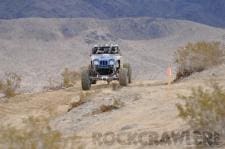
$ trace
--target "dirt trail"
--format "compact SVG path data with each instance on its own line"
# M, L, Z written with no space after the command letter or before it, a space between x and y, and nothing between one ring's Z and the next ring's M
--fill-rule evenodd
M129 86L114 91L110 88L100 88L94 95L90 97L90 101L74 109L68 113L63 114L52 121L52 126L66 135L73 135L75 134L81 137L81 142L86 145L87 148L93 148L93 140L92 135L97 132L98 133L104 134L112 132L116 135L124 132L139 133L153 131L160 134L166 131L186 130L187 126L184 121L177 117L177 112L175 104L181 102L181 100L177 98L177 94L189 94L191 88L200 85L205 85L205 80L188 80L183 82L177 83L170 86L166 85L165 81L137 81ZM101 105L113 103L114 100L118 100L124 104L121 108L108 112L93 114ZM121 144L115 143L113 145L99 146L102 148L121 148ZM144 146L138 145L127 145L122 148L141 148ZM171 146L171 148L181 148L177 146ZM99 148L98 144L95 148ZM163 147L161 146L157 146L158 148ZM156 149L156 146L152 147Z
M79 97L82 92L79 84L73 88L63 90L48 92L44 92L32 94L25 94L19 95L6 101L1 101L0 104L0 118L1 124L11 124L17 126L19 126L19 124L14 122L17 118L20 122L20 117L26 118L30 116L39 117L37 116L42 116L49 117L51 114L56 115L65 114L69 107L70 101L74 98L79 98ZM121 88L117 91L112 92L112 86L105 84L101 83L97 85L92 87L92 91L89 91L95 94L93 97L94 101L97 97L102 98L108 94L121 94L120 92ZM142 86L147 86L164 85L159 83L162 83L160 82L153 82L149 84L143 84L142 82L138 81L128 87L128 89L134 88Z
M178 130L182 129L186 127L185 123L177 117L177 112L175 104L182 101L177 98L177 94L188 94L191 88L195 86L204 85L205 81L197 80L189 80L168 86L165 81L154 81L135 81L127 87L120 88L119 86L116 90L112 90L112 85L103 84L101 83L92 87L92 90L88 92L81 91L79 84L73 88L56 91L32 94L20 95L10 99L6 102L0 102L0 122L3 126L9 124L18 127L23 127L23 119L30 116L35 117L40 117L42 116L51 118L51 126L61 132L66 136L75 134L81 137L80 141L88 147L93 148L92 138L92 134L96 132L106 133L109 132L118 133L126 131L134 132L153 131L159 132ZM80 98L81 94L86 96L81 98L87 98L85 103L75 108L68 112L70 102L75 98ZM119 104L119 108L103 113L100 110L102 105L113 105L115 101ZM130 145L126 148L137 148L141 146L136 145L134 146ZM120 148L120 144L114 144L110 147ZM100 146L103 148L107 146Z

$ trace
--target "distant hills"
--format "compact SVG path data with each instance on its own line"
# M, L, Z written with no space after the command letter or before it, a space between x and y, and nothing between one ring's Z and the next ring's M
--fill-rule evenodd
M61 73L65 67L74 70L79 70L80 68L89 64L89 56L91 47L95 44L102 43L116 42L120 45L125 60L130 62L134 71L134 79L138 79L142 80L149 79L165 79L165 71L168 65L173 63L173 56L176 49L190 42L195 42L200 40L225 42L225 0L0 0L0 67L0 78L6 72L15 72L23 76L22 90L31 91L40 91L44 87L49 85L49 80L54 80L56 84L61 84Z
M6 19L25 18L32 17L55 18L77 18L84 17L106 19L116 18L131 17L154 17L169 18L185 20L189 20L209 25L221 27L225 27L225 0L0 0L0 19Z
M60 84L62 79L61 76L62 71L67 67L72 70L79 70L81 67L86 66L90 63L89 58L90 51L92 46L99 43L107 43L114 41L119 44L125 61L129 62L132 66L134 79L140 80L157 79L165 79L165 71L169 64L174 62L173 56L176 49L183 46L189 42L195 42L200 40L213 41L219 41L225 43L225 30L189 21L170 19L159 19L143 17L137 18L122 18L102 20L103 19L77 18L73 19L59 18L50 19L42 18L31 18L7 20L0 20L0 69L0 77L6 72L15 72L23 76L22 87L21 89L27 91L40 91L44 87L49 85L49 80L53 80L53 83Z

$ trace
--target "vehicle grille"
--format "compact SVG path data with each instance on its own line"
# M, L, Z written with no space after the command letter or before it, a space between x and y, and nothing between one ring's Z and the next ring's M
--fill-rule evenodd
M103 67L107 67L108 65L108 61L106 60L101 60L100 62L100 66Z

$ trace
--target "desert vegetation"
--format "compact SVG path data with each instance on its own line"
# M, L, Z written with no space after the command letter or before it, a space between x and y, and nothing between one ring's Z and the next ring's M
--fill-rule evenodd
M50 77L48 80L48 85L47 85L43 87L44 91L54 91L59 90L63 88L63 84L62 83L55 80Z
M224 55L225 55L223 46L218 42L210 42L200 41L202 42L192 43L188 43L186 46L179 49L175 52L175 61L177 65L177 69L176 80L178 80L182 78L190 75L195 72L199 72L211 67L222 63L224 59Z
M26 129L20 129L10 126L2 126L0 129L0 148L4 148L15 149L13 148L20 149L40 149L38 148L47 149L55 149L68 148L71 143L74 145L78 137L76 136L66 137L66 138L62 136L62 135L59 131L55 130L52 129L49 125L49 119L42 117L37 118L31 117L28 118L24 120L24 122ZM82 148L82 145L79 147Z
M225 133L224 129L225 125L225 91L218 83L214 82L213 83L209 83L211 84L209 89L203 89L202 87L194 88L193 88L190 96L187 96L179 95L179 99L180 98L184 100L184 104L178 104L176 105L179 113L179 117L187 121L191 128L199 130L206 130L215 131L224 135Z
M121 87L118 83L113 82L111 85L112 86L112 90L115 91L119 90Z
M65 68L62 74L63 80L63 86L67 88L70 87L71 87L77 83L77 82L80 78L80 73L76 71L72 71L67 68Z
M69 109L67 110L68 112L77 107L87 102L88 102L88 97L89 97L96 92L80 92L79 96L78 96L75 97L71 100Z
M0 80L0 92L4 94L7 98L12 97L13 97L19 92L17 92L20 87L21 81L22 81L21 76L18 75L18 74L10 72L11 73L5 73L4 77L2 77L4 78Z
M28 119L24 120L24 124L25 123L27 128L26 129L18 129L10 126L2 127L1 126L0 133L0 138L1 142L0 143L3 149L4 148L11 148L26 149L30 148L34 149L43 148L53 148L57 149L60 148L59 145L61 139L61 135L58 131L53 131L48 125L48 121L45 119L29 117Z
M111 111L119 109L125 106L124 103L125 102L123 102L118 99L114 99L112 103L110 104L106 104L108 105L104 104L100 105L100 107L92 112L93 116L94 115L107 112L111 112Z

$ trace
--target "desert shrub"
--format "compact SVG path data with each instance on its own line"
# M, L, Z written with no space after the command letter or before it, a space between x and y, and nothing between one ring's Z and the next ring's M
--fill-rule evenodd
M125 105L124 104L124 103L119 100L115 99L112 104L106 105L105 104L101 105L99 109L100 113L109 112L113 110L115 110L120 108Z
M69 112L73 109L87 102L86 99L87 98L82 98L80 95L80 98L72 101L70 104L70 106L67 112Z
M184 104L177 104L176 106L178 110L179 114L180 115L178 116L187 121L191 128L201 130L208 130L212 131L221 132L223 129L223 134L225 133L223 128L225 127L225 92L222 88L222 87L217 84L219 83L212 83L211 88L209 89L204 89L201 87L196 88L192 89L192 92L190 96L183 96L179 95L179 99L180 98L184 100Z
M60 146L60 140L62 139L61 134L57 131L55 131L50 128L46 119L42 120L44 119L30 117L26 120L24 122L26 125L26 129L17 129L11 126L1 127L0 132L0 145L4 148L8 148L27 149L31 148L33 149L37 149L41 148L45 149L49 148L60 149L59 144Z
M94 91L90 92L82 92L84 91L80 92L80 95L76 97L71 100L69 109L67 110L68 112L75 108L84 104L90 100L88 98L95 93Z
M177 65L177 74L176 78L177 80L184 77L188 76L195 72L199 72L212 66L214 66L222 63L222 62L224 58L224 50L219 42L207 42L201 41L203 42L192 43L188 43L185 47L178 49L175 53L175 61Z
M53 130L49 125L49 119L41 117L38 118L30 117L24 120L25 127L27 128L23 128L19 129L11 126L1 126L0 129L0 148L15 149L53 149L70 148L74 147L76 145L80 144L79 148L84 148L80 141L78 140L78 136L74 135L69 137L63 137L61 133L57 130Z
M42 88L46 91L54 91L62 89L63 87L62 83L58 82L54 80L50 77L48 80L48 85L47 85Z
M67 88L70 87L71 87L76 84L79 79L80 79L80 73L76 71L71 71L67 68L65 68L62 74L63 80L63 86Z
M119 109L115 106L113 105L101 105L100 108L100 110L102 113L111 111L115 109Z
M111 87L112 85L112 90L115 91L119 90L121 87L120 85L116 83L112 83Z
M112 103L110 104L106 104L108 105L104 104L100 105L99 109L94 110L92 113L94 115L98 114L112 111L118 109L122 108L124 106L124 102L122 102L118 99L114 99Z
M87 96L88 98L92 93L91 92L87 92L81 91L79 95L79 99L82 101L86 101L87 100Z
M6 97L12 97L16 95L17 91L20 87L21 81L21 76L20 76L15 73L5 73L5 74L4 78L0 81L0 91L4 94L5 94Z
M0 80L0 92L2 90L4 85L3 84L2 80Z

